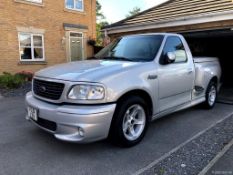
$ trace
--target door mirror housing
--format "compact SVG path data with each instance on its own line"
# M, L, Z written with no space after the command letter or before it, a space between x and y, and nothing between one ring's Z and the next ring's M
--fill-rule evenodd
M166 63L169 64L175 62L176 58L176 56L174 52L168 52L166 56Z

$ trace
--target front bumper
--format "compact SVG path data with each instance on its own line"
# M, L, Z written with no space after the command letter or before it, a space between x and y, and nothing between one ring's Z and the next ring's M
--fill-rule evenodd
M48 132L52 133L57 139L65 141L72 142L86 143L104 139L107 138L109 131L112 119L116 106L116 104L96 105L61 105L48 103L43 101L39 100L33 96L30 91L26 96L26 107L30 106L39 110L39 119L43 120L46 125L41 125L41 124L30 119L34 123L41 128ZM54 123L56 130L51 130L46 126L50 123ZM83 133L84 134L80 134L80 128Z

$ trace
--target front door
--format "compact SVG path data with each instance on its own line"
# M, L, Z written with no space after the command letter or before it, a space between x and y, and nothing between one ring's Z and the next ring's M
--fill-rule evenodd
M171 36L167 38L160 61L160 64L158 69L159 83L159 104L161 112L172 108L186 103L191 101L191 94L194 84L194 69L193 64L191 59L189 60L185 51L184 46L180 38L175 36ZM168 52L172 52L177 56L175 62L167 64L163 62Z
M73 61L79 61L83 59L83 40L82 33L70 33L70 60Z

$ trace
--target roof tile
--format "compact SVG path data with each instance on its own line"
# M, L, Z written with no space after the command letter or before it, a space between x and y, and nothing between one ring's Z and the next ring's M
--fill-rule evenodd
M169 1L164 3L158 6L156 6L140 13L132 17L123 20L106 27L106 28L110 27L121 26L138 24L138 23L142 24L146 24L176 19L176 18L189 17L197 15L213 13L229 11L233 11L233 1L231 0L171 0Z

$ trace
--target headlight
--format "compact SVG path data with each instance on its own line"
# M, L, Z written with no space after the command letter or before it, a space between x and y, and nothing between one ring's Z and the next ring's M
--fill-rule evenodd
M100 100L104 99L105 93L105 91L103 87L98 85L75 85L70 91L68 95L68 98L74 100Z

